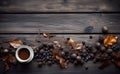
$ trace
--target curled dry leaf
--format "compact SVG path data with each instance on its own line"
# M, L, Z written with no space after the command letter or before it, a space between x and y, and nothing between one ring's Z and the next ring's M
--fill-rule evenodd
M81 43L77 43L71 38L70 38L67 43L75 50L79 50L83 48L83 44Z
M61 44L57 41L53 41L55 45L55 46L60 47L61 47Z
M13 54L9 54L5 56L2 58L2 59L5 69L5 71L9 70L12 64L16 64L16 60L15 56L11 55Z
M23 42L22 41L18 39L15 39L9 42L9 44L14 48L19 48L22 44L23 46Z
M81 43L77 43L79 44L76 44L75 50L79 50L83 48L83 44Z
M115 52L114 58L114 62L116 66L120 68L120 53L118 51L116 54Z
M50 33L44 32L43 35L44 37L49 39L54 36L50 35Z
M104 40L104 46L107 46L105 47L110 46L111 46L115 44L116 42L117 44L117 41L118 37L113 35L108 35Z
M68 68L68 64L66 60L63 58L62 57L61 51L56 49L52 49L53 57L54 55L56 59L62 68Z

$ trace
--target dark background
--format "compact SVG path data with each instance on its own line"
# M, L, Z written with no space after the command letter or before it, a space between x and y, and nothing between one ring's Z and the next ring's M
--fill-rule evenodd
M77 41L84 41L88 43L94 44L99 35L103 35L101 31L101 29L104 25L109 27L109 34L114 34L118 36L119 38L120 34L120 8L120 0L0 0L0 43L6 48L8 47L2 42L15 38L26 39L28 44L31 45L36 45L35 41L39 28L41 33L44 32L49 32L57 36L51 40L47 40L47 39L41 37L41 41L45 42L46 41L51 41L56 40L60 41L63 37L71 37ZM90 69L86 70L85 69L85 68L80 66L78 67L74 67L74 66L70 64L69 68L64 70L65 69L60 69L58 65L46 66L41 67L43 68L38 68L36 64L32 62L28 65L23 65L19 64L16 66L11 68L8 72L8 74L119 74L120 70L113 65L103 70L98 69L99 63L97 64L93 64L91 60L89 62L85 64ZM93 36L93 39L89 39L89 36ZM0 68L2 71L2 64L1 62Z

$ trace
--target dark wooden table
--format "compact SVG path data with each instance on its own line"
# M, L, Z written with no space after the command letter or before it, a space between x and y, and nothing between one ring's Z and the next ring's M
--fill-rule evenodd
M36 45L35 39L39 30L40 30L40 33L44 32L48 32L56 36L56 37L50 40L46 39L42 37L40 38L42 42L49 41L57 40L59 41L63 38L71 37L77 41L84 41L88 43L94 44L99 35L103 35L101 29L104 26L108 26L109 30L109 34L113 34L119 37L120 37L120 8L119 10L120 5L120 1L118 0L51 0L4 0L0 0L0 43L1 43L10 39L18 38L23 39L25 38L30 45ZM9 70L8 74L119 74L120 70L113 65L103 70L98 69L99 64L93 64L92 61L87 62L89 63L84 64L89 67L89 69L85 71L84 67L78 66L80 67L74 67L74 66L70 64L68 69L60 69L58 65L46 66L48 65L43 66L42 68L38 68L36 64L32 62L28 65L23 65L19 64L15 67L13 67ZM93 38L89 40L89 36L93 36ZM120 42L120 38L119 41L117 42Z

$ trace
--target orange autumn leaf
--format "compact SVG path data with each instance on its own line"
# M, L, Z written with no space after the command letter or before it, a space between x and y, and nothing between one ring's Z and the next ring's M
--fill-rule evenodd
M105 47L110 46L111 46L115 44L117 41L118 37L113 35L108 35L104 40L104 46L107 46Z
M70 40L68 42L69 45L72 46L73 50L79 50L83 48L83 44L81 43L76 43L71 37Z

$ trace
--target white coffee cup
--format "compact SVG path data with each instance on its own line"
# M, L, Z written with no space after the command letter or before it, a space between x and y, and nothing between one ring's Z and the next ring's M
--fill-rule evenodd
M33 57L34 57L34 53L33 49L29 46L25 45L20 46L16 51L15 54L17 60L21 63L30 63L28 62L32 61ZM29 51L29 57L28 58L24 60L19 57L19 53L21 49L25 49Z

